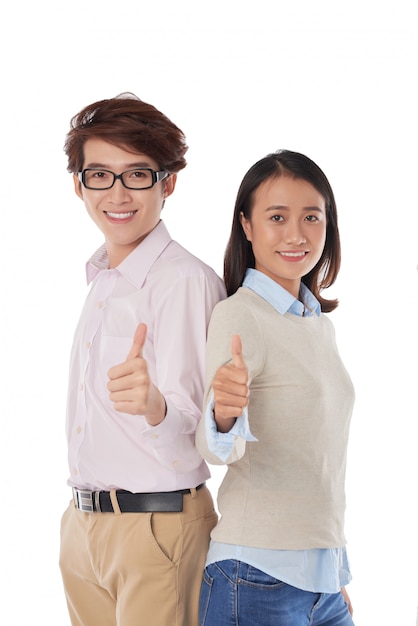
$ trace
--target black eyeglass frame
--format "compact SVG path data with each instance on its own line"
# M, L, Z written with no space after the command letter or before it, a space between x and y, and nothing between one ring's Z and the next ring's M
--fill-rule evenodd
M168 177L170 173L164 170L156 171L150 168L133 168L125 171L119 174L116 174L110 170L102 168L86 168L82 171L77 173L77 177L86 189L102 191L110 189L114 186L115 182L119 179L124 187L131 190L143 190L152 188L156 183L161 181ZM152 180L152 184L145 187L131 187L126 184L123 179L123 175L130 172L139 171L147 171L151 172ZM113 175L113 180L112 184L106 187L92 187L87 185L85 180L86 172L90 171L105 172Z

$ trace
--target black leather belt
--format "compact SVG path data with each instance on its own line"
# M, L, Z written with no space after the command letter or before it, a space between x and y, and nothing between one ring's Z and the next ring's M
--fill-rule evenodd
M123 490L115 490L116 497L121 513L128 512L181 512L183 509L183 495L191 493L191 489L183 489L178 491L166 492L144 493L134 493ZM110 492L102 491L90 491L73 488L73 497L76 508L85 512L114 512L114 508L111 500ZM206 483L202 483L196 487L196 490L201 489Z

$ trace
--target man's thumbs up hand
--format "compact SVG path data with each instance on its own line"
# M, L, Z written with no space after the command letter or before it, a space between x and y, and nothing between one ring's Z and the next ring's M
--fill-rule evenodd
M114 403L115 410L133 415L144 415L149 424L156 425L164 419L166 411L165 401L162 395L152 382L149 375L147 362L143 357L143 347L145 343L147 334L147 326L141 322L138 326L134 335L133 342L125 362L111 368L108 373L109 379L108 386L110 400Z

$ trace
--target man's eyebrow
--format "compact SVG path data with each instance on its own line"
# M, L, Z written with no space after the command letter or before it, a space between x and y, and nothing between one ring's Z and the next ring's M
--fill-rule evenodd
M149 162L145 161L138 161L140 162L127 163L123 166L124 169L147 168L151 167ZM110 166L103 163L97 162L91 162L87 164L86 163L85 168L105 169L112 171Z

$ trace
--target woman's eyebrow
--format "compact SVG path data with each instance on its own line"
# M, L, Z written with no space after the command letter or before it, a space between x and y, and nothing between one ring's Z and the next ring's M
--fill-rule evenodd
M289 211L290 207L286 205L273 205L268 207L264 210L269 211L282 210ZM311 211L322 213L326 210L325 209L320 207L314 206L305 206L307 207L302 207L302 210L306 212L313 212Z

